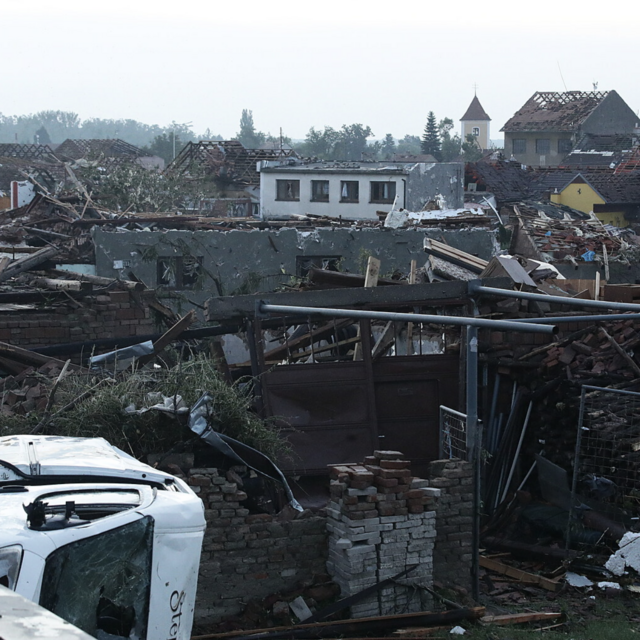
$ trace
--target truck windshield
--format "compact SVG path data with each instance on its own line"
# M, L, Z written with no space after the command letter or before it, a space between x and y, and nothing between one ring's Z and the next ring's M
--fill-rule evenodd
M92 537L74 542L56 550L47 558L39 604L98 639L127 638L131 640L146 640L149 603L153 538L153 518L148 516L129 524Z

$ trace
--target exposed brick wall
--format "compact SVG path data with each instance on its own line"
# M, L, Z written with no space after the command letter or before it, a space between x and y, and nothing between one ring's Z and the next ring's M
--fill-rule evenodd
M263 514L252 514L240 504L247 496L235 483L229 481L215 469L191 469L188 482L204 502L207 527L204 538L194 622L199 625L214 624L224 618L241 613L248 602L294 588L299 582L311 580L314 575L326 573L327 546L326 518L306 512L299 514L287 508L278 516Z
M430 462L429 479L430 486L441 490L436 513L436 538L434 552L434 581L448 587L462 587L469 590L471 583L473 509L473 469L471 463L459 460L439 460Z
M156 295L152 292L131 293L127 291L113 291L107 295L87 296L78 301L82 306L75 309L72 305L58 304L51 309L35 310L3 311L0 315L0 340L25 348L34 348L57 344L150 334L158 331L153 313L145 302L146 296Z

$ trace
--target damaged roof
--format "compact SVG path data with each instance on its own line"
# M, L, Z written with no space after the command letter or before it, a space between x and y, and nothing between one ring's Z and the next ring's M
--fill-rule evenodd
M228 141L209 141L189 142L165 171L169 174L188 175L195 177L214 177L226 182L246 186L259 186L260 178L257 168L257 163L261 161L297 157L294 151L287 149L246 149L237 139Z
M535 131L562 131L571 132L577 130L580 126L604 100L610 94L615 94L615 91L607 92L594 91L590 92L578 91L568 91L566 92L536 92L512 118L508 120L502 128L502 132Z
M67 139L56 148L55 153L57 157L64 161L84 159L91 160L96 160L104 158L126 160L133 160L144 155L141 149L122 140L118 139Z

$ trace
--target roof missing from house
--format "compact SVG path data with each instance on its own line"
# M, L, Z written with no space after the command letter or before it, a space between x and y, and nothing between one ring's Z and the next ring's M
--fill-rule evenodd
M536 92L525 104L500 130L504 132L533 131L575 131L602 102L610 92L598 92L568 91L563 93L553 92Z

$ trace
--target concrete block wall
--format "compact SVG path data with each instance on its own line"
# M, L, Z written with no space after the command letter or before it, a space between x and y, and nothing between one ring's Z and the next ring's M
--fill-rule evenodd
M433 510L440 493L438 489L429 487L426 480L412 477L409 463L400 452L376 451L373 456L365 459L363 465L342 465L331 468L331 500L327 508L329 539L328 571L340 588L342 597L350 596L406 570L412 569L406 576L351 606L351 617L363 617L423 610L431 605L431 597L425 590L415 589L413 585L431 586L432 581L436 515Z
M461 587L469 591L471 584L471 580L473 508L473 468L470 462L459 460L438 460L430 462L429 479L430 486L441 490L436 513L436 535L434 551L434 581L448 587Z
M0 341L9 342L13 345L28 348L34 348L65 343L150 334L156 333L159 329L156 325L155 318L145 300L147 294L143 292L133 295L127 291L112 291L106 295L86 296L78 302L83 306L60 304L48 309L20 310L2 313L0 319Z
M262 599L270 595L292 589L301 582L310 581L314 575L326 573L327 545L326 518L306 512L299 513L287 508L277 516L266 514L252 514L241 504L248 496L235 482L228 480L223 472L213 468L190 470L187 481L204 502L207 525L203 544L195 616L195 625L215 624L225 618L241 613L249 601Z

